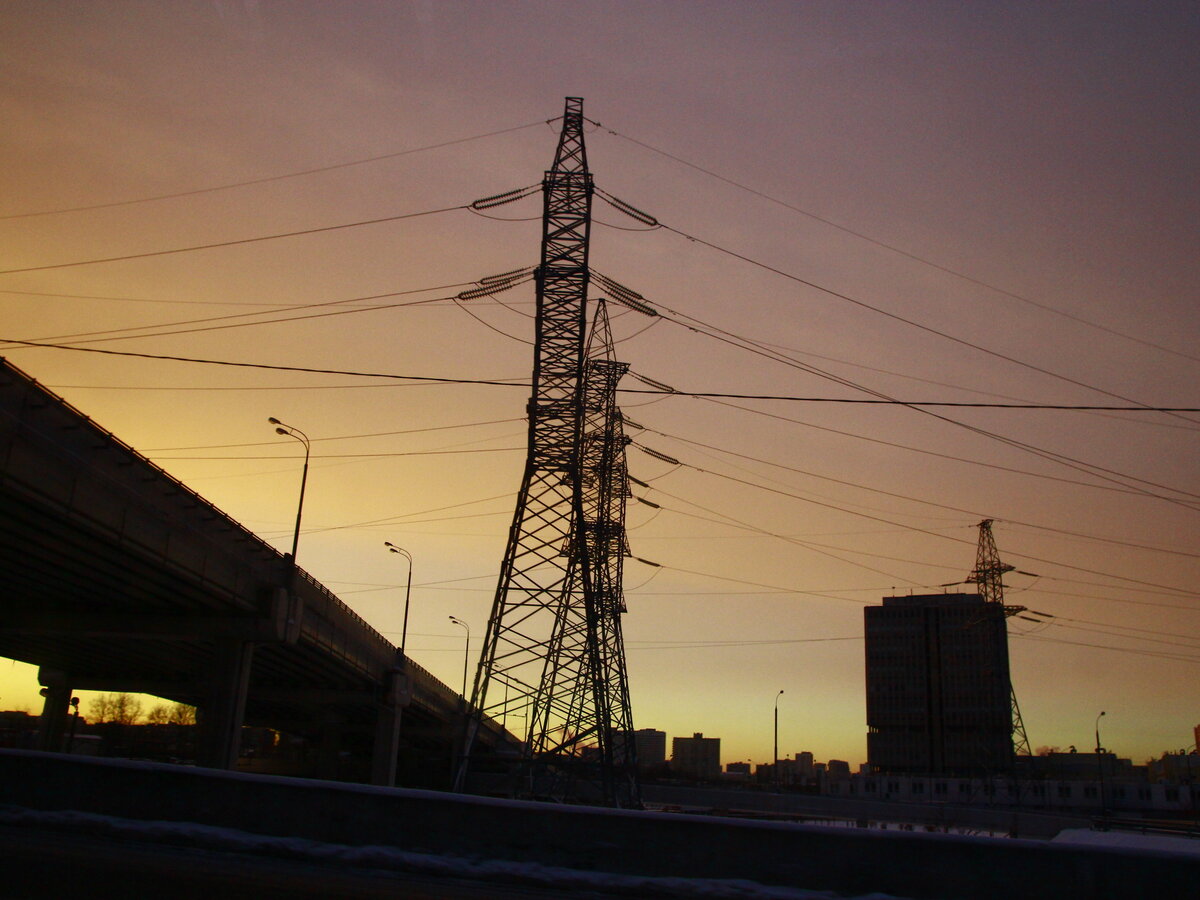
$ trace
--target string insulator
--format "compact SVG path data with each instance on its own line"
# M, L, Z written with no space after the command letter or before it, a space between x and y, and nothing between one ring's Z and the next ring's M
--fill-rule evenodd
M492 208L522 199L539 190L541 186L537 185L512 190L501 194L479 199L470 204L470 209L479 210Z
M646 385L668 393L678 393L673 387L662 382L657 381L641 374L636 372L630 372L634 377Z
M529 275L535 267L528 266L495 275L486 276L479 279L479 284L490 284L495 282L515 279Z
M661 461L678 466L683 465L680 461L668 455L642 445L634 445L647 454Z
M646 225L652 227L658 227L659 223L657 219L649 214L642 211L606 192L597 189L598 194L617 210Z
M515 278L508 281L490 284L486 284L480 287L465 290L456 295L456 299L463 301L476 299L483 296L493 295L510 289L521 283L525 279L519 278Z

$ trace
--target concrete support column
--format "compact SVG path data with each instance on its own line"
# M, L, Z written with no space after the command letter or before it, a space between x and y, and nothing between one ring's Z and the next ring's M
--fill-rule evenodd
M371 765L371 784L390 787L395 785L400 729L402 714L401 708L384 703L378 709Z
M378 709L371 765L371 784L394 787L399 747L400 730L403 710L411 700L411 690L408 677L402 668L403 659L400 666L388 673L381 702Z
M39 682L43 685L42 694L45 699L39 723L37 749L52 752L62 752L64 748L64 738L68 722L72 689L67 684L67 675L61 671L42 668L39 671Z
M254 649L254 643L233 639L221 639L216 642L207 700L200 710L197 755L198 764L212 768L231 769L235 767L240 752L240 740Z

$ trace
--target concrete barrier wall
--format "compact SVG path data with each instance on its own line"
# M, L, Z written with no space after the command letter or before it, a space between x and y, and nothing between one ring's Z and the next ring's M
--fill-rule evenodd
M947 804L870 800L788 792L750 791L654 784L642 786L643 800L657 804L729 810L748 810L776 815L799 815L813 818L860 819L890 822L904 822L936 828L955 827L996 834L1048 839L1068 828L1089 828L1092 820L1086 816L1003 807L958 806Z
M971 898L975 900L1062 900L1067 897L1108 900L1153 894L1162 897L1191 897L1200 881L1200 857L1059 845L1035 841L873 831L505 801L441 793L256 776L213 770L117 760L87 759L25 751L0 750L0 803L42 810L72 809L131 819L190 822L349 845L382 844L412 851L531 862L577 869L654 876L751 879L762 883L860 894L874 891L912 898Z

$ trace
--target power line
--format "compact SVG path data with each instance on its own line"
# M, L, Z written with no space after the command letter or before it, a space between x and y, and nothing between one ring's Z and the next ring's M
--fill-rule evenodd
M503 424L509 424L524 421L521 417L504 419L417 428L393 431L311 438L311 443L361 439L402 435ZM275 446L279 441L261 441L255 442L230 444L151 448L141 451L146 453L190 451L212 449L232 449L246 447Z
M110 208L198 195L289 179L367 164L393 158L474 141L530 128L555 120L545 120L471 136L345 162L277 175L172 193L105 203L4 215L0 215L0 220L16 219Z
M195 364L316 374L335 375L370 378L379 378L429 383L488 385L508 387L528 387L528 380L463 379L444 377L406 375L390 373L374 373L359 371L218 360L172 355L143 353L132 351L118 351L99 348L53 344L0 337L0 343L29 347L55 349L115 356L190 363Z
M929 456L1041 479L1099 490L1140 496L1144 496L1143 492L1130 487L1082 481L1020 469L986 461L953 455L910 445L846 431L732 403L725 403L719 400L709 400L713 403L759 416L799 425L816 430Z
M357 377L412 380L439 383L494 385L510 387L529 385L515 380L467 379L294 366L228 361L170 355L108 350L91 347L0 337L0 343L22 347L69 350L148 359L211 365ZM864 402L851 398L775 395L741 395L718 392L628 389L621 388L621 392L665 396L680 395L705 399L717 399L729 397L751 399L771 399L807 403L851 404ZM1001 409L1062 410L1118 409L1131 412L1160 411L1174 408L1072 406L1065 405L1015 404L967 404ZM430 300L407 304L394 304L284 319L278 321L295 321L322 316L364 312L434 302ZM916 407L962 405L943 401L882 400L876 405ZM140 337L129 335L113 339ZM434 298L440 301L453 298Z
M724 448L688 439L650 428L644 430L681 443L704 448L735 457L803 475L900 499L932 506L954 512L959 512L974 516L984 516L983 513L872 487L859 483L839 479L791 466L740 453ZM1200 553L1165 548L1114 539L1010 519L997 519L1004 523L1057 534L1132 548L1195 558L1200 558Z
M1053 314L1124 339L1170 354L1194 361L1200 362L1200 357L1173 349L1117 330L990 283L860 232L829 219L688 161L661 149L593 122L612 135L644 148L706 175L823 224L931 268Z
M242 245L284 238L323 233L357 227L398 221L469 208L470 204L460 205L418 212L338 224L294 231L191 246L117 256L27 267L0 270L0 275L68 268L96 264L164 256L202 250Z
M1146 407L1138 401L1077 380L991 349L873 305L844 293L826 287L768 264L660 222L660 227L686 239L803 285L931 334L1058 380L1120 400Z
M911 579L844 558L821 548L829 545L822 545L763 529L742 520L732 517L665 491L657 486L654 490L667 496L721 517L721 519L711 519L678 510L670 510L674 513L720 524L730 524L750 532L784 541L846 564L854 566L904 582L914 586L922 586ZM861 555L876 556L880 555L867 553ZM844 551L853 553L857 551ZM840 550L844 548L833 548ZM895 559L890 557L882 558Z
M434 304L454 300L452 296L434 298L353 308L244 322L238 322L154 332L142 334L128 334L82 340L73 340L72 344L76 346L84 344L99 343L166 336L175 336L274 324L280 324L305 321L321 318L336 317L408 307ZM315 308L354 301L336 301L332 303L314 304ZM375 295L379 298L409 293L409 291ZM353 299L357 301L373 299L365 296ZM239 318L242 316L231 316L226 318ZM148 328L157 326L142 326Z
M1200 656L1191 656L1179 653L1162 652L1131 648L1126 648L1081 641L1074 641L1062 638L1051 638L1014 632L1014 636L1027 640L1102 649L1157 658L1196 663L1200 664Z
M509 452L524 450L522 445L517 447L457 449L419 451L400 451L376 453L356 453L322 454L321 460L346 459L388 458L399 457L475 453ZM201 456L157 456L158 460L183 461L256 461L280 459L292 459L295 455L275 455Z
M134 325L129 328L109 329L98 331L81 331L68 335L50 335L34 339L38 341L70 341L74 343L93 343L74 340L74 338L110 335L103 340L110 341L123 341L131 337L157 337L161 335L191 334L188 330L159 332L149 335L118 334L123 331L146 331L163 328L177 328L181 325L204 325L214 322L226 322L230 319L244 319L269 314L264 312L236 312L217 316L207 316L197 319L179 319L174 322L163 322L152 325ZM476 282L463 281L452 284L440 284L436 287L404 290L394 290L381 294L368 294L340 300L321 300L312 304L301 304L276 308L272 312L277 313L313 310L326 306L344 306L370 300L382 300L391 296L407 296L411 294L426 294L438 290L465 287ZM259 325L277 322L290 322L287 318L244 323L248 325ZM364 311L378 310L391 307L367 306ZM452 298L435 298L424 302L435 302ZM193 329L199 331L207 329Z
M169 304L184 305L235 306L257 306L275 308L288 307L288 303L256 303L241 301L213 301L190 299L183 300L175 299L135 297L114 296L6 289L0 289L0 293L36 297L50 297L68 299L75 299L122 302Z
M1119 472L1029 444L937 413L919 404L910 404L876 390L766 349L761 344L707 324L691 316L683 316L711 331L705 332L681 322L684 327L720 341L866 393L877 399L908 407L922 414L1075 470L1083 472L1099 479L1135 489L1139 493L1190 509L1195 508L1181 499L1153 493L1126 482L1135 482L1194 497L1199 495ZM659 307L679 317L684 315L664 307ZM1146 409L1148 405L1139 403L1139 408ZM657 389L665 386L651 382ZM634 373L636 377L645 378Z
M899 522L798 495L780 489L758 484L726 474L715 472L684 462L677 461L678 465L712 476L833 510L903 528L910 531L958 543L973 544L973 542L913 526L906 526ZM1073 565L1022 553L1023 558L1068 569L1126 582L1174 591L1183 594L1188 593L1185 589ZM632 445L644 450L646 448L634 441Z

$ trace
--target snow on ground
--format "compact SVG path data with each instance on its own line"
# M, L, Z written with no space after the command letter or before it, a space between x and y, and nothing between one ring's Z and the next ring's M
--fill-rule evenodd
M62 830L95 836L258 855L365 870L379 870L530 886L564 892L590 890L637 897L700 898L707 900L905 900L892 894L872 893L848 897L828 891L778 887L741 879L711 879L672 877L650 877L585 871L540 865L536 863L493 860L408 852L396 847L376 845L356 846L326 843L298 838L260 835L234 829L183 822L133 820L76 811L41 811L0 805L0 824Z
M1181 836L1150 834L1111 830L1103 831L1084 829L1065 829L1051 840L1055 843L1076 844L1100 847L1158 851L1200 856L1200 838Z

